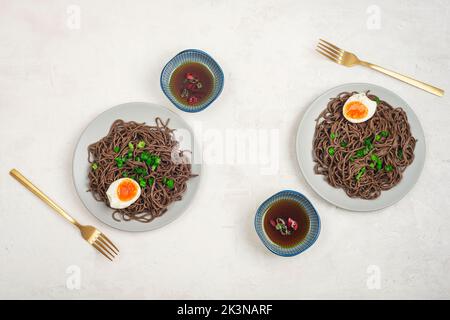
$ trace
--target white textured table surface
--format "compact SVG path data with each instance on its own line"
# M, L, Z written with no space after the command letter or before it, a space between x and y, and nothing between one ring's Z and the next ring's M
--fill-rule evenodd
M450 141L449 134L450 104L450 7L447 1L341 1L340 6L334 1L220 1L214 0L140 1L0 1L0 169L0 298L296 298L450 298ZM136 234L116 231L100 223L86 211L75 192L71 170L72 152L82 129L99 113L116 104L132 101L148 101L164 105L177 112L159 89L160 70L172 56L186 48L200 48L210 53L223 67L226 79L223 93L211 108L199 114L181 114L189 123L202 129L199 138L207 155L200 191L186 213L175 222L157 231ZM425 167L419 183L400 203L379 212L358 214L339 209L325 202L309 188L299 171L295 156L294 136L303 112L313 99L327 89L346 82L369 82L389 88L409 102L421 120L427 138L427 155ZM302 255L287 259L274 256L261 244L253 228L254 211L262 201L280 189L295 189L307 195L317 208L322 220L322 232L316 244ZM15 166L82 222L97 225L123 249L116 262L110 263L84 243L73 228L9 176L8 171ZM319 37L331 40L371 61L447 89L447 97L439 98L364 68L348 69L329 62L315 52L314 47ZM227 151L220 142L228 131L240 137L232 143L245 141L246 129L274 138L270 145L275 156L240 161L220 154Z

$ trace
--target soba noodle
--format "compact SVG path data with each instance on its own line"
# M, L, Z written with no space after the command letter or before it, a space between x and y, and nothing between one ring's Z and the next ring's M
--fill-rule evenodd
M96 200L108 203L106 192L110 184L116 180L125 176L133 177L136 168L145 168L145 174L141 177L147 180L153 178L153 183L142 189L141 195L135 203L124 209L116 209L113 213L113 218L118 221L136 220L142 222L149 222L165 213L168 206L173 202L181 199L187 188L187 182L189 178L193 177L190 164L183 152L178 149L179 145L174 137L173 130L168 127L169 119L164 123L160 118L155 118L156 125L150 127L144 123L128 122L117 120L113 123L107 135L97 142L92 144L88 147L89 157L88 162L95 165L95 170L90 170L88 178L91 192ZM146 163L135 159L145 151L160 158L160 163L156 170L147 167ZM120 157L125 157L129 151L129 142L135 146L141 141L145 141L145 146L141 148L134 148L132 157L124 163L122 167L118 167L115 158ZM174 179L173 189L169 189L163 182L168 178ZM173 161L173 155L177 155L177 162Z
M326 108L316 120L316 125L313 143L313 155L315 163L314 173L324 175L326 180L331 186L342 189L351 197L356 197L364 199L374 199L380 196L382 191L391 189L399 183L407 166L413 162L416 141L411 132L406 113L400 108L395 108L371 94L367 93L368 97L378 103L374 116L365 122L359 123L351 123L344 118L342 111L343 106L347 99L357 92L344 92L331 99ZM380 167L375 165L376 161L381 163Z

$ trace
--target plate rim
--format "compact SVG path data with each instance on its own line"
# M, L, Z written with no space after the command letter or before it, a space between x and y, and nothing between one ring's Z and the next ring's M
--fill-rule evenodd
M182 209L179 215L160 226L147 229L143 229L135 230L119 228L119 227L102 220L89 209L81 196L76 184L75 171L75 157L80 144L81 140L85 133L93 122L100 118L100 117L114 109L117 109L126 105L141 104L145 104L158 107L164 109L182 120L186 124L187 128L193 135L193 143L194 147L201 154L199 147L198 142L195 138L194 131L190 125L182 117L172 110L164 106L152 102L140 101L129 101L131 102L126 102L115 105L97 114L84 128L79 135L72 153L72 182L76 192L77 196L87 211L100 222L116 230L134 233L148 232L160 229L172 223L176 220L187 210L190 205L190 203ZM201 183L202 161L201 161L195 165L198 165L197 187L192 195L193 199L197 193Z
M353 212L376 212L391 206L402 200L414 187L418 181L422 173L426 159L426 152L427 150L425 134L419 119L413 109L404 99L394 92L381 86L375 84L364 82L354 82L350 83L346 83L332 87L317 96L314 100L310 102L301 119L297 128L295 143L297 163L305 180L311 188L320 198L337 207ZM321 99L339 88L351 87L349 86L366 86L383 90L388 92L397 99L404 102L407 107L417 119L418 127L417 129L423 137L423 143L424 149L423 160L418 166L419 173L412 183L407 192L400 196L393 202L388 202L382 205L378 206L374 209L370 208L356 208L343 204L337 203L319 191L316 185L311 182L308 176L305 172L306 168L303 167L300 160L299 138L301 129L305 124L307 114L312 111L315 104ZM353 199L349 197L344 193L349 199ZM312 156L312 150L311 152L311 158ZM342 188L337 188L342 190ZM328 186L332 188L334 187Z

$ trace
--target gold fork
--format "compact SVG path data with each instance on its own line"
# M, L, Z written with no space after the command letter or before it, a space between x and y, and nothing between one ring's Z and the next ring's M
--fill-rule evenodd
M409 77L368 62L360 60L356 55L352 53L339 48L336 46L322 39L319 39L319 42L316 48L316 51L333 61L339 64L343 65L347 67L351 67L358 64L375 70L407 83L414 86L436 95L439 96L444 96L444 90L414 79Z
M13 177L28 189L46 203L58 213L79 229L83 238L107 258L112 261L112 260L119 252L118 248L101 232L93 226L86 226L79 223L54 202L40 190L35 186L16 169L12 169L9 174Z

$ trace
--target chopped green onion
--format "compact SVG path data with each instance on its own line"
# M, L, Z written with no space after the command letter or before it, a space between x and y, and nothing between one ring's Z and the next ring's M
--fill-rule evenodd
M369 164L370 168L374 169L379 159L375 154L372 154L371 157L372 163Z
M144 148L146 144L145 145L145 141L142 140L138 142L137 147L138 148Z
M166 184L167 178L165 177L163 177L162 182L164 184Z
M377 105L380 104L381 100L376 96L374 96L374 100L376 101Z
M139 156L136 156L135 159L135 161L139 161L140 163L141 159Z
M139 180L139 185L143 188L145 188L147 185L147 183L145 179L141 178Z
M346 148L348 144L347 141L343 140L345 141L343 141L340 143L341 147L345 148L345 146Z
M328 153L330 156L334 156L335 152L335 149L333 147L329 147L328 149Z
M126 171L125 170L122 174L123 177L128 177L128 172Z
M166 183L166 184L169 189L173 189L174 187L174 180L172 179L168 179Z
M376 136L375 134L375 141L380 141L381 137L378 133Z
M150 186L153 185L154 181L154 179L155 178L151 177L148 179L148 183Z
M372 165L369 167L374 168L375 166L376 165L377 170L381 170L382 166L382 162L383 162L376 154L372 154L371 157L372 162L373 160L373 167Z
M152 171L155 171L159 165L161 161L161 159L159 157L155 156L153 160L153 164L151 166Z
M373 146L371 140L370 142L370 138L366 138L364 141L365 147L361 149L357 150L356 155L357 158L361 158L368 154L374 147Z
M388 172L392 171L393 170L393 166L391 165L386 165L385 167L385 171Z
M388 137L389 136L389 132L387 131L381 131L380 134L382 137Z
M134 172L139 175L146 175L147 173L147 169L140 167L136 167L135 169L134 167Z
M133 153L130 149L130 151L128 151L127 156L128 159L131 159L133 157Z
M151 156L152 158L151 154L145 151L140 154L140 159L145 162L148 160L151 160Z
M382 164L383 162L380 158L379 161L378 160L376 166L377 164L377 170L381 170L382 168Z
M335 133L331 133L330 137L332 141L333 140L336 138L336 134Z
M403 157L403 150L400 148L397 152L397 158L402 159Z
M120 149L120 147L116 146L117 147L113 147L115 148L113 149L115 153L119 153Z
M94 171L98 169L98 164L94 162L95 163L92 163L91 167Z
M124 163L125 162L123 158L119 157L116 157L115 160L118 168L122 168Z
M365 149L361 149L356 152L356 156L359 158L363 157L365 154Z
M355 160L354 156L353 158L352 156L350 159L350 162L354 162Z
M355 178L358 182L360 179L364 174L366 170L365 166L364 168L363 166L359 171Z
M134 151L134 145L130 142L128 145L130 151Z

